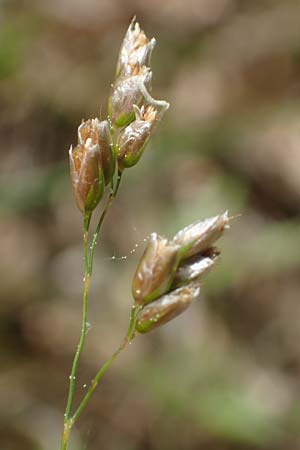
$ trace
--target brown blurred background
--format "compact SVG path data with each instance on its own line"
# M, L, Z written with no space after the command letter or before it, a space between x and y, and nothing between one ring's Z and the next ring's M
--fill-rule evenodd
M153 58L153 96L170 101L171 107L139 164L126 172L118 198L109 215L97 250L89 313L90 329L78 379L77 394L80 398L96 369L117 347L128 324L131 278L147 237L153 230L169 236L185 224L228 210L230 214L242 213L221 241L222 262L203 285L202 300L166 327L137 339L110 370L78 424L69 450L300 450L300 1L285 0L72 0L1 0L0 7L0 287L0 335L1 345L0 400L0 450L56 450L61 430L69 371L80 328L82 268L81 219L72 199L68 169L67 148L76 141L76 129L82 118L93 117L105 109L121 40L134 13L149 36L158 38Z

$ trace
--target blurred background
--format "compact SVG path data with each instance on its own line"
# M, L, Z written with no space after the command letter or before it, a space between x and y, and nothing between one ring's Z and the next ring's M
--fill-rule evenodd
M153 96L168 100L172 105L138 165L125 173L118 198L108 216L97 251L91 293L87 342L78 378L77 399L83 394L97 368L117 347L128 325L132 276L148 235L153 231L170 236L186 224L229 210L230 215L242 213L219 243L223 259L203 285L201 301L171 323L153 333L139 337L109 371L75 429L70 450L300 450L300 15L300 3L296 0L125 0L0 0L0 314L1 367L0 378L0 450L53 450L58 447L71 363L80 330L82 272L81 216L73 202L68 171L67 148L76 141L79 122L105 111L120 44L134 13L149 37L158 38L153 57Z

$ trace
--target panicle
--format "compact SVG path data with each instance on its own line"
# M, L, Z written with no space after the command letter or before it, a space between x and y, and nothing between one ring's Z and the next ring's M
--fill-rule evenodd
M82 122L78 129L78 144L75 148L71 147L69 151L70 166L74 198L78 207L83 214L93 212L103 195L105 187L109 184L113 190L114 182L114 175L117 168L119 174L126 168L134 166L140 159L152 133L157 123L169 106L168 102L154 99L151 95L152 71L150 67L151 56L156 42L154 38L149 40L134 17L125 35L119 54L114 82L108 101L108 113L107 120L91 119Z

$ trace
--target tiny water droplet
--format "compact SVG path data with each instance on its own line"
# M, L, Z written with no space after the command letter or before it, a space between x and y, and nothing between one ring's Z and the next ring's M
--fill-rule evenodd
M83 388L86 388L87 386L87 384L83 384Z

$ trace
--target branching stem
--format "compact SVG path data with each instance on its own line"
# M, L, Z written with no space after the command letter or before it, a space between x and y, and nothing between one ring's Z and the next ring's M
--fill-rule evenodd
M76 376L80 358L84 345L87 332L87 314L88 300L90 281L90 276L88 272L89 261L88 250L88 235L91 216L91 213L84 215L83 228L83 242L84 264L83 294L82 309L82 314L81 333L74 358L70 376L68 397L64 417L64 430L61 445L61 450L65 450L69 439L70 427L70 416L74 398L76 383Z
M99 382L102 378L105 373L111 365L117 358L121 353L121 352L127 348L128 344L132 341L135 336L135 327L138 314L140 307L133 307L132 310L130 323L127 334L121 343L119 347L108 360L104 363L96 374L85 396L74 414L72 418L72 425L76 422L90 399L97 386Z
M66 408L64 416L64 429L62 437L60 450L66 450L68 445L71 428L81 413L97 385L102 376L121 352L127 345L132 336L127 335L119 348L100 369L93 381L90 388L83 399L73 417L71 417L72 406L73 406L76 383L76 376L80 359L84 346L87 330L87 316L88 302L90 283L93 267L94 253L100 231L105 218L118 192L122 176L122 173L119 172L115 189L110 194L105 207L101 215L89 248L88 240L90 223L91 219L91 213L85 213L83 223L83 242L84 264L83 294L82 309L82 317L81 332L76 352L74 358L71 371L69 385L69 389Z

